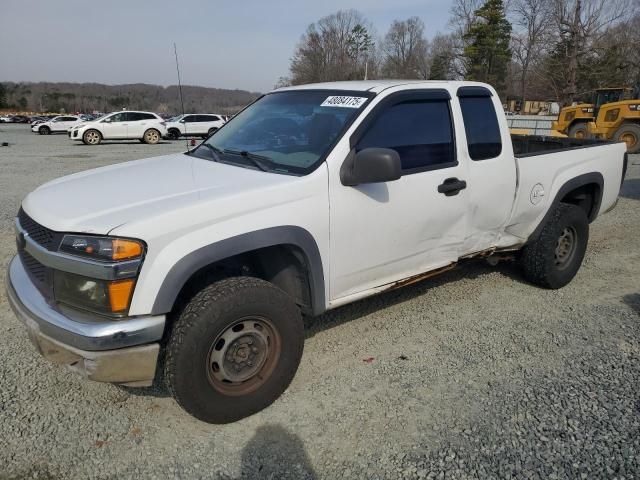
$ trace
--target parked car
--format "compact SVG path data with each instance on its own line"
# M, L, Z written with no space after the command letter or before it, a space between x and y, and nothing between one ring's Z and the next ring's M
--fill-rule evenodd
M158 115L152 112L130 111L120 111L111 113L97 119L73 127L69 132L69 137L74 140L83 142L88 145L97 145L103 140L114 140L137 139L144 143L155 144L167 135L166 122Z
M114 165L55 180L40 187L25 197L16 220L18 255L9 263L8 299L43 356L83 373L88 379L137 386L150 385L158 367L172 394L183 408L205 422L224 423L246 417L270 405L289 385L301 360L304 342L302 314L313 315L435 275L473 257L517 258L526 279L542 288L559 289L571 281L579 270L587 247L590 222L615 207L626 169L625 143L510 135L496 90L478 82L429 82L397 80L331 83L284 88L263 96L192 151Z
M69 128L82 122L82 121L78 116L72 115L60 115L51 119L31 126L32 132L42 135L48 135L54 133L66 133Z
M30 123L30 117L22 115L15 115L11 116L11 123Z
M205 137L211 134L224 125L225 121L221 115L213 114L185 114L171 119L167 124L168 138L177 139L183 136L198 136Z
M32 127L39 124L43 123L49 120L49 118L42 116L34 116L32 117L31 118L31 125Z

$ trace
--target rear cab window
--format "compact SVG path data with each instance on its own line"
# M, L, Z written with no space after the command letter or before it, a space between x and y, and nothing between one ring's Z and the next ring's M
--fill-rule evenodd
M490 90L479 86L460 87L457 92L462 113L467 142L468 151L471 159L475 161L487 160L499 156L502 151L502 144L501 133L495 108Z

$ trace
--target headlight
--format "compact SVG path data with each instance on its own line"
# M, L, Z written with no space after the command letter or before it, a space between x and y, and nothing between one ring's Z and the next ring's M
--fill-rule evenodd
M129 307L135 284L135 278L112 281L98 280L66 272L54 270L54 296L58 302L82 309L101 314L117 316L126 314Z
M110 280L103 279L112 277L93 278L60 270L54 270L54 296L57 302L78 308L110 316L121 316L127 314L135 286L138 269L145 251L145 245L141 241L130 239L100 236L68 234L64 236L59 248L62 253L116 266L121 263L123 277Z
M65 235L61 243L59 251L73 255L91 258L95 260L108 262L135 259L141 257L144 251L142 243L135 240L106 237L71 235Z

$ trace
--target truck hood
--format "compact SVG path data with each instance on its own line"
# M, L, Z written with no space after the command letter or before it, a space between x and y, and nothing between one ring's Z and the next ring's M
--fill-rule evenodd
M106 234L115 228L133 220L158 216L167 211L185 208L196 202L232 195L236 196L283 183L294 181L297 177L259 171L215 162L183 154L174 154L123 163L86 171L63 177L44 184L29 194L24 200L22 206L26 213L43 226L55 231Z

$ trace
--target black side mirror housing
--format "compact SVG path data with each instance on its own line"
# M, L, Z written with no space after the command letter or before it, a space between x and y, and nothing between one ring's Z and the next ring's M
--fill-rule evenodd
M395 150L383 148L366 148L357 153L353 150L349 153L342 166L340 172L341 183L346 186L356 186L362 184L379 183L397 180L402 177L400 156Z

